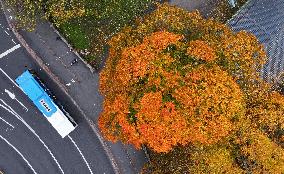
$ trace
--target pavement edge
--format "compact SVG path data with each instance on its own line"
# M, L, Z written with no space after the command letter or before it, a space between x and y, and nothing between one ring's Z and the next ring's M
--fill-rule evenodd
M7 22L12 31L18 40L35 61L51 78L59 87L64 93L72 102L77 108L83 116L98 138L104 149L107 155L116 174L120 174L121 173L119 168L111 151L108 146L105 142L97 127L93 121L88 118L84 112L76 102L71 95L68 94L67 89L60 81L58 77L46 66L42 60L35 52L27 43L22 36L17 30L13 24L9 19L6 12L6 8L2 0L0 0L1 5ZM81 59L88 68L89 68L92 73L94 72L93 68L89 65L81 58L77 52L74 52L76 56ZM62 37L52 24L51 25L53 29L55 33L56 32L68 46L70 46L66 40Z

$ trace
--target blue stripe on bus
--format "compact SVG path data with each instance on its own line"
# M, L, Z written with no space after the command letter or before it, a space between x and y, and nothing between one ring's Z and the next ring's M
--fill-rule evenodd
M52 100L40 85L34 78L31 73L28 70L26 71L16 79L16 81L19 86L24 92L32 101L35 105L44 115L44 116L49 117L53 115L57 110L56 106Z

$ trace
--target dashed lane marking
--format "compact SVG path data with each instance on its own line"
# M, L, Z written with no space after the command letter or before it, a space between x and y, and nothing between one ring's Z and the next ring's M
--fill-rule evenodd
M13 100L16 100L26 111L27 112L28 112L28 108L21 102L16 98L15 94L6 89L5 88L5 93L7 93L9 97Z
M13 40L12 38L12 41L14 44L18 44Z
M10 35L5 29L4 31L9 37Z
M15 45L15 46L0 54L0 59L12 52L21 47L21 46L22 45L19 44Z
M18 149L14 146L6 139L2 136L0 134L0 138L4 141L17 152L26 163L33 172L34 174L38 174L34 169L33 167L29 162Z

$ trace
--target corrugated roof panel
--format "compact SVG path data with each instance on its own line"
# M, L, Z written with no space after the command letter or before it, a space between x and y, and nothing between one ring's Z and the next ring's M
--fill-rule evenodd
M268 56L268 60L261 71L263 78L269 81L277 77L280 73L284 71L284 9L284 0L250 0L239 13L236 14L227 24L232 27L233 31L247 30L253 33L258 38L260 42L264 44Z

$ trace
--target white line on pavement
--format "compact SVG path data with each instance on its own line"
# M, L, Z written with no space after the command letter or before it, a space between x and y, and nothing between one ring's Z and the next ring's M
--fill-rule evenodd
M7 121L1 117L0 116L0 120L1 120L9 126L13 128L14 130L15 127ZM0 105L1 107L1 103Z
M19 44L15 45L15 46L0 54L0 59L5 56L12 52L21 47L21 46L22 45Z
M10 98L17 101L26 111L27 112L28 112L28 108L21 102L16 98L15 94L6 89L5 88L5 93L7 93Z
M12 114L17 117L17 119L19 119L21 119L16 116L18 115L14 115L14 113L8 108L0 103L0 106L7 111Z
M8 112L9 112L13 115L25 125L38 139L43 145L51 156L57 165L60 170L62 174L64 174L64 172L61 166L58 162L54 155L49 148L40 137L35 131L34 129L30 127L30 126L16 111L2 99L0 97L0 101L6 106L5 108L2 106L4 109L7 108L8 108Z
M84 161L87 166L90 173L93 174L93 173L89 165L89 164L84 156L79 148L75 142L71 137L71 136L68 135L68 137L77 149Z
M12 39L12 41L15 45L17 43Z
M9 34L5 29L4 31L8 36Z
M3 140L11 147L18 153L27 164L33 172L34 174L38 174L37 173L32 166L28 161L18 149L14 146L6 139L2 136L0 134L0 138Z
M9 76L1 67L0 70L12 83L20 89L22 89L14 82L14 80L10 77ZM23 90L21 90L21 91L22 91Z

